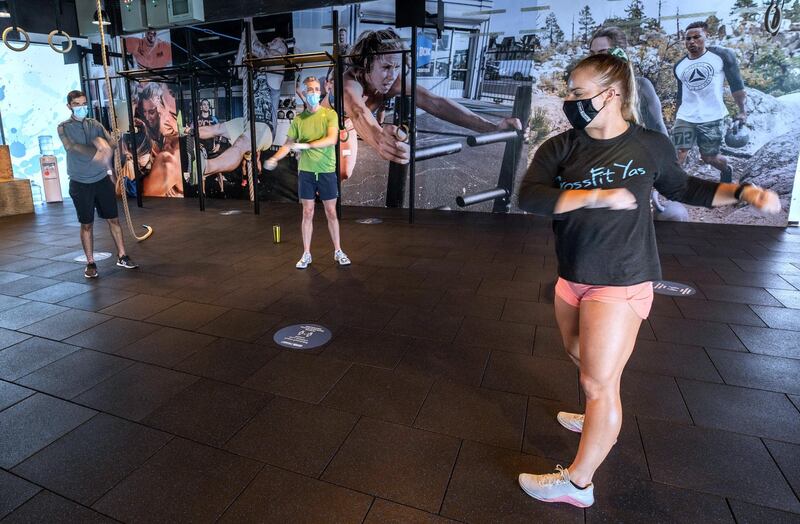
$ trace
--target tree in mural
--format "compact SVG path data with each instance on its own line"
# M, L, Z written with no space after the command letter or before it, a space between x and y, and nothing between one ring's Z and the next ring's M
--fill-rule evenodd
M786 12L786 17L793 23L800 23L800 0L794 0L794 2L791 6Z
M584 44L588 42L591 35L597 27L597 25L593 17L589 6L585 5L580 11L578 21L581 37Z
M757 18L758 14L757 10L758 6L756 0L736 0L731 10L730 14L733 16L738 16L742 22L752 22Z
M644 10L644 4L643 0L631 0L630 4L625 8L625 12L628 16L628 20L626 24L629 28L629 34L633 42L638 41L642 33L642 26L647 21Z
M557 18L554 12L551 12L547 17L545 21L545 31L551 47L564 41L564 34L558 23Z

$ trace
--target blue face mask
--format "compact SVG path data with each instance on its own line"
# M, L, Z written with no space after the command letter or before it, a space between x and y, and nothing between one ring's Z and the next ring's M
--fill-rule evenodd
M312 108L317 106L320 102L320 94L316 93L307 93L305 96L307 104Z
M72 110L73 115L78 119L81 120L85 119L88 115L88 106L84 105L85 106L81 106L73 107Z

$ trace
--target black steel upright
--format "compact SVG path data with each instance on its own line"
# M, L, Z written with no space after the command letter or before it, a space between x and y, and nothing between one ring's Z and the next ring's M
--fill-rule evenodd
M338 91L338 96L335 96L334 105L334 109L337 113L338 123L337 138L335 146L335 157L336 167L335 171L337 183L337 197L336 208L337 218L341 219L342 214L341 179L341 146L340 142L341 138L341 132L344 128L343 119L343 79L341 63L341 50L338 37L339 19L339 12L334 8L332 8L332 21L334 62L335 87Z
M521 132L514 139L507 142L502 161L497 187L506 190L509 196L513 191L515 179L519 164L523 154L524 142L524 136ZM532 85L521 85L517 86L515 99L513 107L512 116L517 118L525 125L530 116L532 97ZM495 199L493 207L493 213L509 213L511 208L511 199L508 197Z
M409 223L414 224L415 192L416 194L415 175L416 127L416 98L417 76L417 26L413 25L411 27L412 34L411 39L411 67L410 106L409 111L410 117L409 124L409 146L411 152L409 162Z
M251 156L250 165L252 173L252 179L254 197L253 206L254 214L259 215L260 211L258 189L258 174L260 170L258 165L257 158L256 126L255 115L254 86L254 68L252 63L247 63L247 98L251 144ZM252 57L252 36L254 33L254 27L250 21L246 33L246 40L247 58Z
M198 182L198 194L201 211L205 211L205 196L202 166L200 161L201 155L201 147L199 137L199 123L197 105L197 75L192 72L191 79L191 98L190 102L194 134L194 140L196 175Z

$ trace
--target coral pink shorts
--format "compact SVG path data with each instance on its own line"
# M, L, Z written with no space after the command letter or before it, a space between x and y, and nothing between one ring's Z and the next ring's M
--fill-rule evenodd
M653 291L652 282L646 282L630 286L597 286L575 283L559 277L555 287L555 294L570 305L577 308L582 300L586 300L607 303L614 303L627 302L638 316L644 320L648 317L653 301Z

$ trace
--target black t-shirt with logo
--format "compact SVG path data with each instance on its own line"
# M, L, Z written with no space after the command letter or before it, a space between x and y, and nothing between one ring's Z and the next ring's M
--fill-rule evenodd
M623 134L611 139L593 139L583 130L569 130L546 141L537 151L519 189L519 207L525 211L553 218L559 276L573 282L593 285L626 286L662 278L650 205L650 195L653 187L668 199L698 206L710 207L719 184L689 176L679 165L673 145L667 136L632 124ZM583 208L560 214L554 214L555 205L563 190L576 189L610 189L624 187L633 193L639 206L636 210L617 211L604 208L591 209Z

